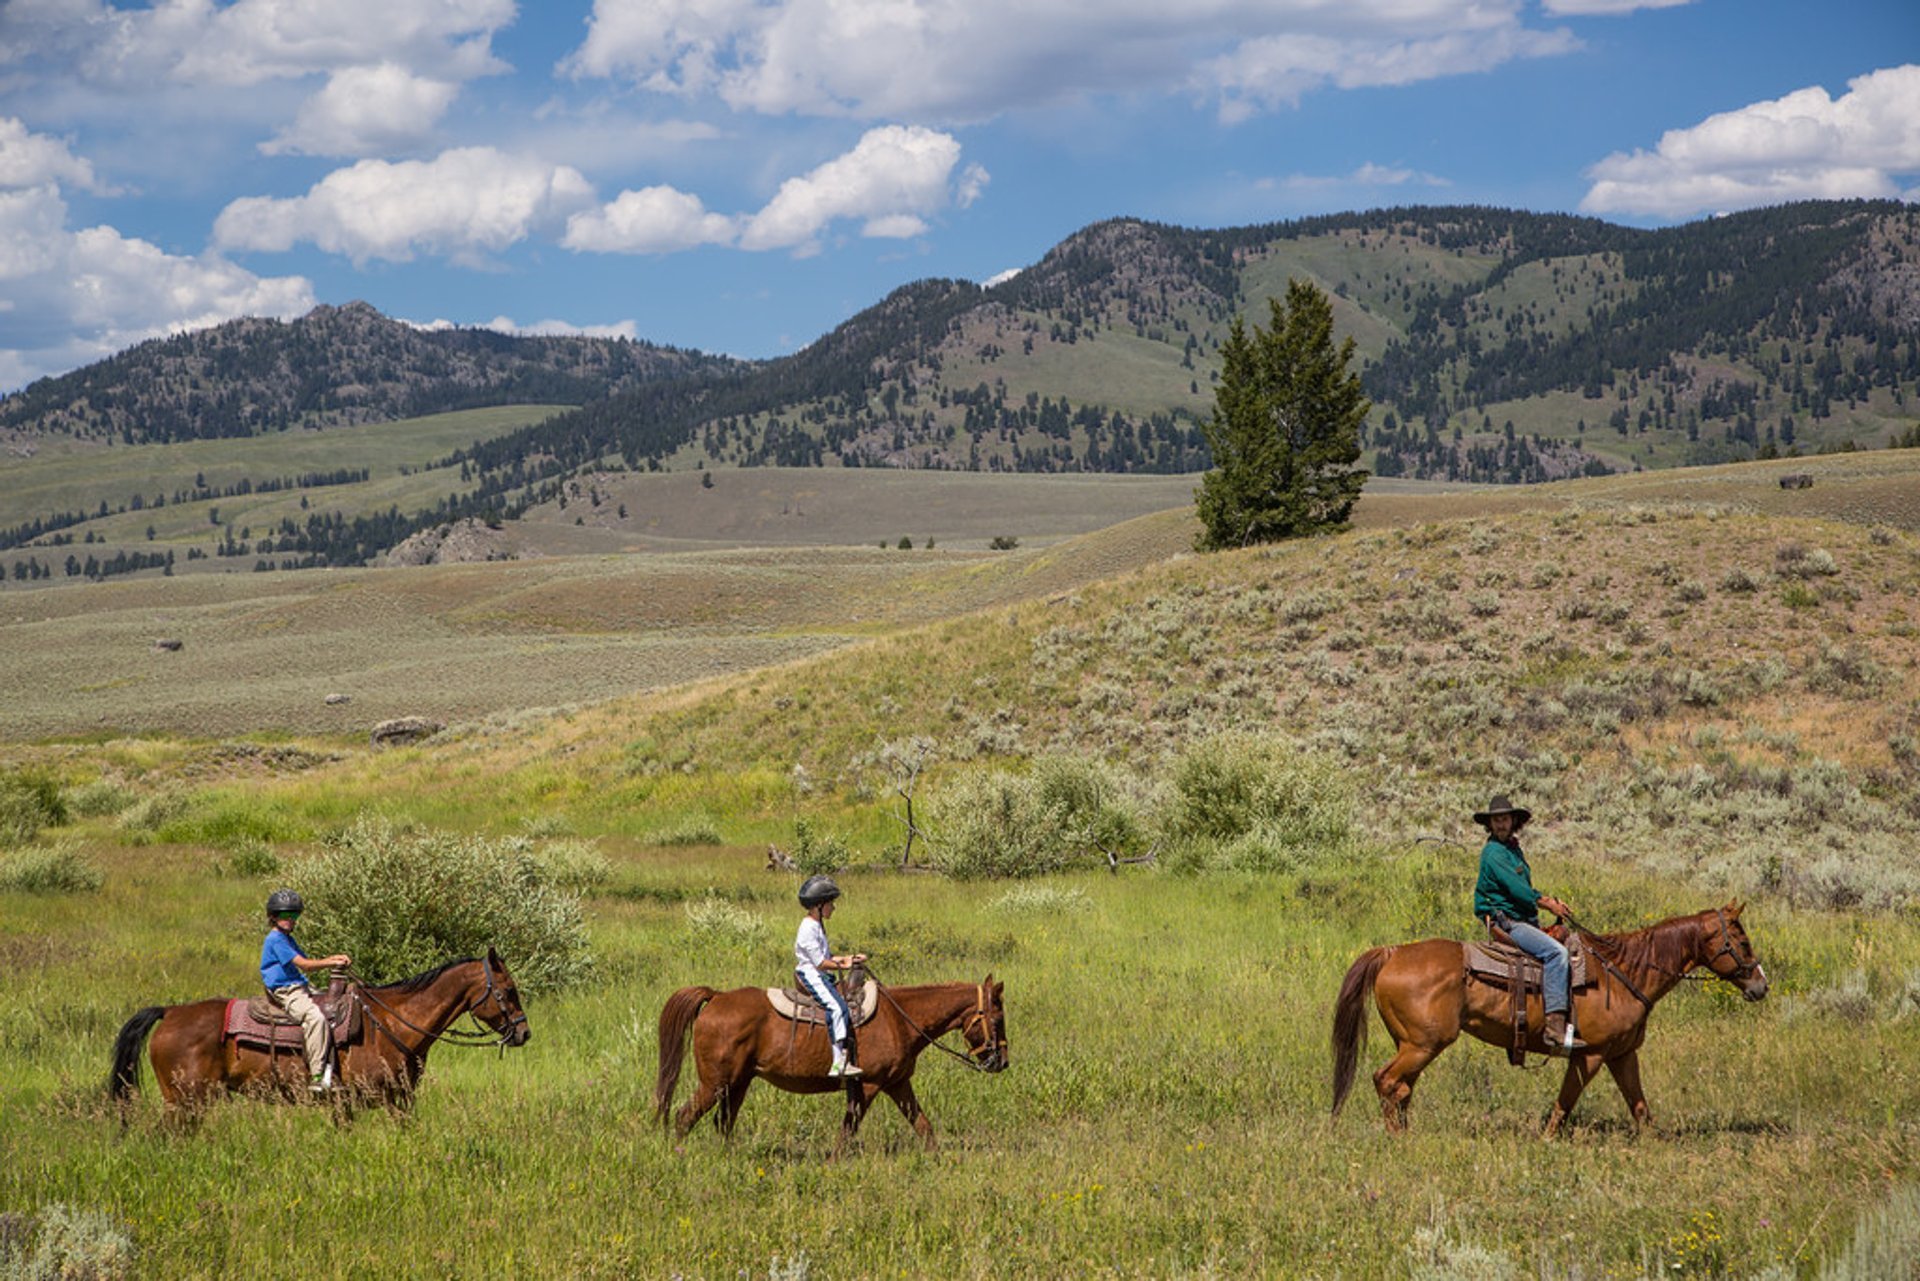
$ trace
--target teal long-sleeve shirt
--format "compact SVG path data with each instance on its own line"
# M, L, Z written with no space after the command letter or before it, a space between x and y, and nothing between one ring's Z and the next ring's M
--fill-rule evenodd
M1479 918L1498 913L1529 924L1537 923L1540 893L1532 886L1529 864L1517 843L1507 844L1490 838L1482 850L1474 898L1474 912Z

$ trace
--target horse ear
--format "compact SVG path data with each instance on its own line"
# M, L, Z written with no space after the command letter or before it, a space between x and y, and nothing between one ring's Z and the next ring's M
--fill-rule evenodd
M490 945L487 954L487 959L490 965L498 967L500 963L495 947Z

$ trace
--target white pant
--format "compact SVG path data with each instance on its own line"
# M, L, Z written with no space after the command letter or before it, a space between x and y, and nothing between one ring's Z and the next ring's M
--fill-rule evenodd
M313 999L309 985L297 984L268 989L271 1000L292 1016L300 1020L307 1061L311 1075L318 1076L323 1073L327 1060L329 1032L325 1016Z
M851 1020L846 1004L835 986L814 966L809 964L797 967L795 972L798 983L821 1004L828 1014L830 1035L834 1045L845 1046L850 1041Z

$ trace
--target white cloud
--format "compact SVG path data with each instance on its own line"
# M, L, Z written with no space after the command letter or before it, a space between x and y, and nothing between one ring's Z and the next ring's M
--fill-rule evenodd
M0 388L12 387L106 357L148 338L208 326L246 315L289 317L303 314L316 304L312 284L302 277L262 278L215 254L181 257L102 225L75 231L67 227L67 208L52 184L0 192L0 269L7 305L0 309Z
M492 34L515 19L514 0L238 0L226 5L204 0L159 0L147 8L121 8L94 0L14 2L0 34L16 29L42 57L65 58L68 72L92 83L141 89L160 83L212 86L246 85L391 61L443 79L466 79L502 69L489 50Z
M940 209L952 199L949 180L960 157L960 144L951 135L916 126L888 126L869 130L851 151L781 185L772 200L747 222L738 243L749 250L793 248L804 254L817 250L815 238L835 220L851 217L866 221L865 234L877 236L917 235L926 228L921 216ZM983 171L965 182L975 192L986 178Z
M1325 85L1393 84L1490 68L1513 59L1558 54L1576 46L1569 33L1527 28L1521 0L1194 0L1174 6L1155 0L896 0L878 4L829 0L596 0L586 40L562 68L578 76L623 76L648 89L689 95L716 94L732 108L757 112L966 120L1087 95L1165 92L1188 88L1226 99L1229 116L1291 102L1306 90Z
M18 118L0 117L0 190L33 187L45 184L66 184L93 191L101 191L89 161L73 155L65 141L31 132Z
M1542 7L1545 12L1565 16L1613 16L1631 13L1643 9L1657 9L1683 6L1693 0L1543 0Z
M350 67L333 73L325 87L306 102L291 125L259 149L266 154L294 153L341 157L368 157L410 150L427 139L459 91L458 84L418 76L391 62L372 66Z
M214 244L229 250L285 251L303 241L362 263L371 259L410 261L417 252L439 255L474 266L526 237L557 226L592 201L592 188L577 170L485 147L445 151L433 160L390 163L370 159L329 174L300 198L247 197L230 203L215 220Z
M670 253L706 244L731 244L738 232L737 219L707 211L699 198L667 186L656 186L622 192L614 201L599 208L576 213L569 220L561 243L571 249L594 252L641 253Z
M1673 217L1811 198L1900 197L1900 177L1920 173L1920 64L1873 71L1849 82L1849 92L1836 99L1817 86L1711 117L1694 127L1666 132L1653 152L1614 153L1588 170L1594 182L1580 207L1590 213L1634 213Z
M1446 178L1426 172L1395 166L1384 166L1367 161L1348 174L1328 176L1296 174L1278 178L1261 178L1253 184L1257 190L1268 191L1325 192L1338 189L1359 190L1406 186L1443 187L1451 185Z
M461 325L443 318L427 322L404 320L400 322L425 332L439 332L465 328L478 328L506 334L524 336L571 336L638 340L638 325L631 319L604 325L580 325L557 319L548 319L522 325L503 314L478 325Z

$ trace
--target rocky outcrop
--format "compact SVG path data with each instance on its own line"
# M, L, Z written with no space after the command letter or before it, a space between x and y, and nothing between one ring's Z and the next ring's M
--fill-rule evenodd
M371 744L376 747L387 747L400 746L418 742L430 737L445 728L444 723L424 717L411 716L391 719L375 725L370 734Z
M469 518L421 531L395 546L386 556L385 563L390 566L417 566L439 564L484 562L520 559L526 554L517 548L507 533L478 519Z

